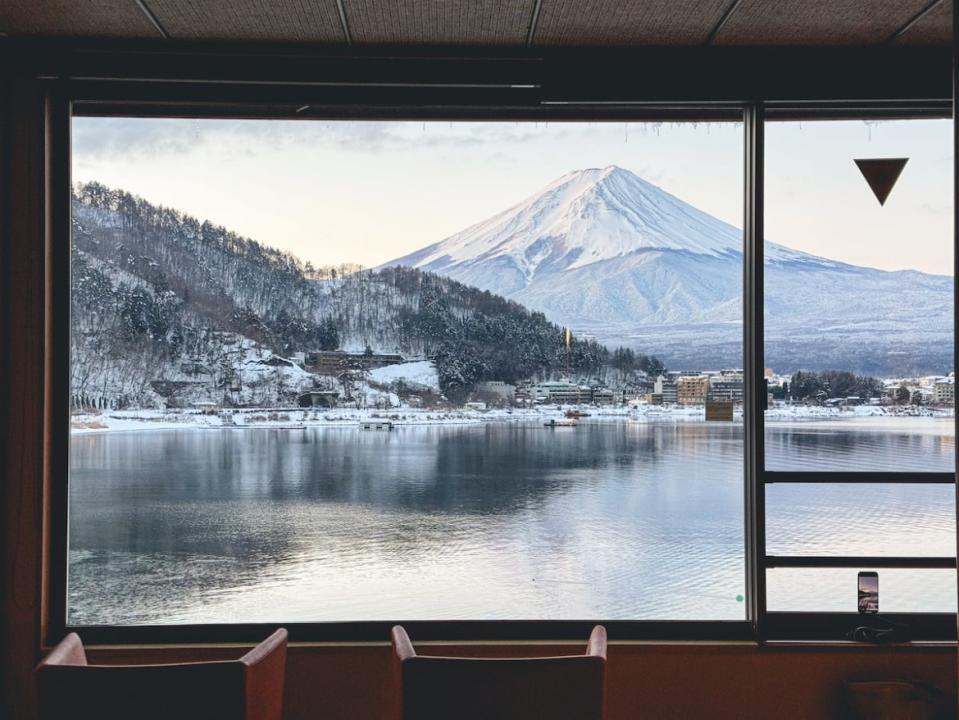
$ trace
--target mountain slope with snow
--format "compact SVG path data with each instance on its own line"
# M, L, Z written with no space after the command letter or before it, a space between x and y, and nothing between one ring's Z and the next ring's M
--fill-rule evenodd
M517 303L434 274L410 268L342 272L342 268L315 268L291 255L187 215L95 182L73 188L71 267L71 391L74 407L118 408L187 405L203 402L265 406L294 403L304 390L339 388L343 397L367 381L406 392L441 392L454 402L465 398L477 382L542 379L564 371L621 381L626 374L662 369L655 358L620 352L577 337L568 348L562 343L562 329ZM348 357L333 374L319 378L297 366L292 358L319 350L344 349L363 352L367 350L421 360L372 370L367 378Z
M675 367L704 367L741 364L742 233L627 170L614 166L570 172L511 208L446 239L386 264L418 267L505 296L606 343L632 345L661 355ZM766 265L767 363L784 370L837 367L872 373L941 372L951 369L952 278L910 271L888 272L836 262L769 242L765 244Z

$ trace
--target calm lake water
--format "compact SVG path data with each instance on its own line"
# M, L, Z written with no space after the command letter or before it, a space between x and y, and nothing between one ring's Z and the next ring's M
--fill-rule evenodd
M744 607L742 426L695 423L641 424L620 421L583 423L575 429L546 429L539 422L399 428L387 433L349 427L299 430L171 430L75 435L71 449L69 619L72 624L111 624L449 619L743 619ZM770 554L954 555L953 487L949 486L826 486L772 486L768 490L767 542ZM952 470L952 419L871 418L854 421L770 423L766 432L770 468ZM769 575L770 609L856 610L855 570L773 570ZM880 571L881 610L951 611L956 605L952 571Z

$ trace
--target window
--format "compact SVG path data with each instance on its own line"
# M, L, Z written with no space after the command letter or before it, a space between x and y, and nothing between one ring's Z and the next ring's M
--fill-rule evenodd
M302 624L305 638L374 638L390 621L419 622L437 637L557 637L582 621L603 620L628 637L842 638L856 622L856 576L861 570L880 573L880 610L915 639L949 637L954 630L955 515L950 123L942 119L782 121L779 106L757 135L758 111L700 110L707 122L237 120L77 116L72 121L71 426L64 622L106 639L140 637L185 624L183 638L200 637L211 625ZM744 200L764 211L764 251L754 255L754 224L741 231ZM753 157L764 158L764 186L754 186ZM758 349L751 322L761 308L765 319ZM867 161L905 159L891 174ZM769 407L754 415L751 398Z
M67 621L73 626L418 620L745 620L742 296L742 123L244 121L78 117L73 120L71 442Z
M956 604L955 557L955 449L953 328L952 123L942 118L913 120L769 122L766 129L765 246L765 370L769 407L765 414L767 599L769 611L856 613L855 577L860 569L879 571L881 613L953 613Z

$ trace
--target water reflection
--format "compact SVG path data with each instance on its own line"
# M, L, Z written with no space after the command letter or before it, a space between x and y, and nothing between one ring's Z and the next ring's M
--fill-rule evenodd
M249 622L384 619L512 618L737 619L743 618L743 478L741 426L728 424L651 424L588 422L575 429L546 429L534 423L399 428L390 433L343 429L225 431L193 430L75 436L72 445L69 613L71 623ZM800 528L816 514L815 502L784 518L787 528ZM935 535L943 530L941 516L923 526L921 509L917 523ZM852 496L837 494L829 502L838 508ZM846 450L856 460L856 442Z
M771 470L865 471L888 472L954 472L954 419L926 417L865 417L830 421L766 422L766 467Z

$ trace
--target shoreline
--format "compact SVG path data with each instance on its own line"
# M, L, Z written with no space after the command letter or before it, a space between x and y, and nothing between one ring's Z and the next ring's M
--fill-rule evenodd
M356 429L361 422L390 422L394 428L479 425L503 423L542 422L564 418L568 409L589 414L578 421L589 424L626 422L639 424L678 423L706 423L703 406L590 407L549 405L530 408L476 410L466 409L440 411L406 407L387 410L276 408L241 409L213 414L195 409L173 410L129 410L74 414L71 418L71 436L153 430L299 430L316 428L335 429ZM895 421L913 418L944 419L954 418L954 413L945 408L860 406L843 410L813 406L782 406L769 409L764 417L768 425L806 423L838 424L853 421ZM737 407L732 423L739 424L743 418L741 409Z

